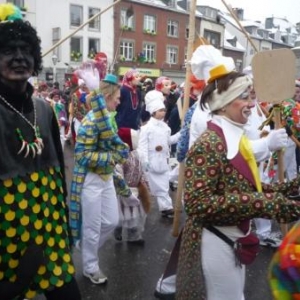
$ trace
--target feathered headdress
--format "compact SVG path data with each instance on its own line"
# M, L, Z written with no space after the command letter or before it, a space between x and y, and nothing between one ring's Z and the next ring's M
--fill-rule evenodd
M5 22L9 21L22 20L22 14L20 9L16 6L10 3L0 4L0 22Z

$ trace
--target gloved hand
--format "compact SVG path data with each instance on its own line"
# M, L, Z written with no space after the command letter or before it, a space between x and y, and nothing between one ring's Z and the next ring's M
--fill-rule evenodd
M99 89L100 78L98 70L95 68L93 69L91 64L85 64L83 67L75 71L76 76L84 80L85 83L89 90L91 91Z
M132 193L129 197L124 197L123 199L123 203L128 206L138 206L140 204L140 200Z
M279 128L281 129L272 130L266 138L267 140L267 144L270 152L271 151L276 151L281 149L287 146L288 138L288 136L285 128Z

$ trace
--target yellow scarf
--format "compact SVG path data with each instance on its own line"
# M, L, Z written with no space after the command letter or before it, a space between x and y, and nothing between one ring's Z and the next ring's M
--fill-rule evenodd
M258 192L261 192L262 190L261 182L259 172L255 158L253 152L249 139L244 135L242 135L240 142L239 149L242 155L247 162L251 170L253 176L255 180L256 187Z

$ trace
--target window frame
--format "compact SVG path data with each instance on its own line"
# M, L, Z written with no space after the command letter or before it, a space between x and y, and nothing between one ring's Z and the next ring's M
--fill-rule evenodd
M78 27L83 24L83 7L82 5L70 4L70 23L69 23L71 27ZM73 9L75 8L79 8L80 12L79 21L80 24L75 24L71 22L73 21L72 14L72 7Z
M88 25L88 29L92 31L95 31L100 32L101 30L101 19L99 15L98 17L93 20L92 23L97 25L93 27L91 25L91 21ZM88 19L89 19L95 15L101 12L101 9L93 7L88 7Z
M179 37L179 23L178 21L169 19L167 23L167 35L168 37L177 38Z
M145 14L143 18L143 28L144 32L155 33L157 32L157 19L155 15Z
M156 43L148 42L143 42L143 51L145 55L145 59L149 62L156 62L156 54L157 52L156 47ZM153 49L150 49L150 47L153 47ZM146 48L149 47L148 49Z
M170 65L174 65L178 64L179 54L179 47L174 45L167 45L166 52L166 62ZM171 49L172 50L175 50L176 54L175 52L175 58L174 60L170 60L172 53Z
M133 40L127 39L123 39L120 41L119 50L119 54L120 56L125 58L125 61L133 61L133 60L135 56L135 41ZM125 46L122 45L126 43L128 44L132 44L130 45L126 45L127 50L125 49L124 51ZM127 51L130 53L123 53Z

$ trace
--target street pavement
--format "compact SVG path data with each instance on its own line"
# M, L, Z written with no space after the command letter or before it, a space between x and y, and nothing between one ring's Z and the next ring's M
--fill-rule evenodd
M100 266L103 271L108 277L108 282L103 285L94 285L82 275L82 268L79 250L75 249L73 255L77 272L76 276L82 295L82 300L155 300L153 295L157 281L162 273L168 260L171 251L176 239L172 235L172 220L162 218L159 213L155 199L153 199L152 209L147 218L144 235L144 238L146 242L144 246L129 245L125 242L117 242L112 235L99 253L100 261ZM267 268L274 252L272 248L261 247L261 251L254 263L247 268L247 274L245 294L245 300L272 300L272 298L267 279ZM65 151L66 171L68 182L70 182L73 165L73 149L71 145L66 145ZM38 296L34 300L45 300L44 296ZM182 212L181 226L184 220L184 216ZM224 300L230 300L224 294ZM175 193L172 193L173 199L175 199Z

